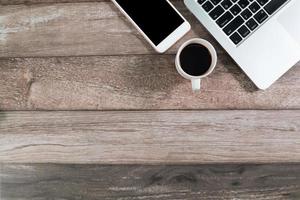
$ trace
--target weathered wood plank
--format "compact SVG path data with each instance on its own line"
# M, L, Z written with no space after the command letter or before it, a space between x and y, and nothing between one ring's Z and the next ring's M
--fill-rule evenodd
M74 3L91 2L107 2L111 0L0 0L0 5L18 5L23 4L30 5L34 4L49 3Z
M0 163L77 163L124 164L147 163L151 164L162 163L225 163L300 162L300 110L293 111L180 111L128 112L27 112L2 112L0 120Z
M110 2L98 2L94 3L87 3L45 4L23 5L0 6L0 57L18 57L51 56L90 55L109 55L132 54L142 54L155 53L152 49L139 34ZM187 10L181 1L176 1L176 5L179 9L189 20L193 25L193 31L188 34L184 39L199 36L213 41L211 37ZM168 52L169 53L174 53L178 44Z
M74 3L91 2L108 2L111 0L0 0L0 5L18 5L23 4L30 5L34 4L49 3ZM172 2L180 1L182 0L169 0Z
M193 93L189 81L182 78L177 74L174 64L174 56L170 55L143 55L139 56L114 56L42 58L30 58L0 59L0 110L78 110L157 109L300 109L300 66L295 67L270 88L266 91L258 91L253 84L233 63L227 56L220 56L219 63L215 72L208 78L203 81L203 90L199 93Z
M21 199L25 200L68 199L102 199L109 200L113 199L138 200L142 199L149 200L158 199L163 200L210 199L217 199L230 200L234 199L261 200L299 200L300 196L300 165L293 165L213 165L191 166L110 166L88 165L2 165L0 172L1 181L0 184L1 188L0 195L2 200L10 200Z

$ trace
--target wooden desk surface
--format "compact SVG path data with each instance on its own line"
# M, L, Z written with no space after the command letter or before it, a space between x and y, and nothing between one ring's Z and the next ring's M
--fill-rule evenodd
M300 62L288 72L268 90L260 92L209 34L185 8L182 1L176 0L172 1L192 25L192 31L166 53L161 55L155 53L140 35L108 0L0 0L0 111L0 163L4 163L0 174L4 181L3 187L9 192L2 193L4 198L14 199L14 191L9 190L9 183L14 184L26 200L40 195L27 188L29 193L22 189L28 182L49 180L46 171L56 174L71 168L77 168L79 164L96 164L100 172L96 177L100 178L107 168L101 165L114 164L195 164L226 163L300 163ZM174 191L167 188L157 191L151 187L156 199L198 199L200 193L206 197L241 198L237 193L243 191L244 199L255 197L263 199L264 195L270 194L273 199L285 199L285 193L279 189L284 189L290 198L299 199L299 177L295 175L295 181L288 178L286 169L292 169L291 173L296 174L300 169L299 165L261 165L252 167L243 165L237 167L253 170L260 176L268 176L269 168L278 179L274 187L263 190L249 191L258 179L244 180L245 186L233 191L234 181L230 183L230 191L214 195L211 183L201 192L189 194L183 192L172 196ZM177 74L174 64L174 58L178 46L188 39L194 37L200 37L208 40L216 46L219 58L217 67L214 73L203 81L203 90L199 93L193 93L190 88L190 83ZM119 173L115 177L120 178L137 170L137 179L146 168L154 174L162 173L162 179L150 176L145 181L154 181L157 190L161 182L171 187L175 181L167 182L169 175L162 171L175 169L162 167L146 167L140 172L140 166L127 167L122 165ZM177 167L172 176L178 184L191 184L194 188L195 182L205 180L201 171L203 167L188 173L190 167ZM233 179L241 178L238 168L233 166L220 170L220 166L207 166L226 187L227 182L221 177L229 171L234 171ZM123 188L119 185L114 188L125 195L115 196L106 195L106 199L122 198L135 199L126 193L131 184L141 184L130 179ZM152 199L148 196L149 190L141 190L137 187L132 189L137 198ZM40 177L32 180L20 175L17 171L32 175L32 168ZM113 191L113 185L100 182L79 183L91 186L95 184L108 187ZM76 195L92 198L102 198L99 192L94 196L85 196L85 191L80 190ZM90 174L94 166L89 166L78 171L83 174ZM78 183L73 178L69 184ZM63 197L70 198L70 192ZM50 191L55 191L54 184ZM17 185L21 179L23 184ZM65 184L58 181L58 185ZM175 186L179 190L183 188Z

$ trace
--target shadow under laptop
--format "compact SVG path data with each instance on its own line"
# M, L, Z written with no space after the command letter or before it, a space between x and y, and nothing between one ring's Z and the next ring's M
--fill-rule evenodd
M259 90L255 85L234 61L230 56L225 53L227 52L220 52L219 55L219 65L223 65L227 72L231 74L236 81L237 79L237 81L242 88L247 92L253 93L259 91Z

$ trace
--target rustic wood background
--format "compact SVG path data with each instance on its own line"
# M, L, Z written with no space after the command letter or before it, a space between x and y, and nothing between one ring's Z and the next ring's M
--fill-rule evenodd
M1 175L3 183L2 186L2 199L22 199L26 200L39 199L101 199L110 200L114 199L137 200L143 199L148 200L158 199L163 200L205 199L209 200L214 199L248 199L277 200L284 199L299 200L300 196L300 169L299 165L214 165L189 166L142 166L138 165L124 166L106 165L102 166L96 165L65 165L49 164L27 165L22 164L20 165L4 165Z
M156 54L140 35L108 0L0 0L0 200L29 199L277 199L300 199L300 81L300 62L288 72L268 90L260 92L209 34L186 9L181 0L172 0L174 4L192 25L192 31L166 53L162 55ZM192 37L200 37L208 40L216 46L219 58L218 65L215 72L203 81L203 90L199 93L192 93L189 82L178 76L174 64L175 53L181 43Z

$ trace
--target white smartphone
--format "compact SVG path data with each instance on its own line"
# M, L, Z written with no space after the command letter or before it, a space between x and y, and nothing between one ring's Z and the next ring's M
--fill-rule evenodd
M190 30L191 26L186 20L176 9L168 0L112 0L113 2L121 11L134 25L145 38L152 46L157 52L162 53L168 49L174 44Z

